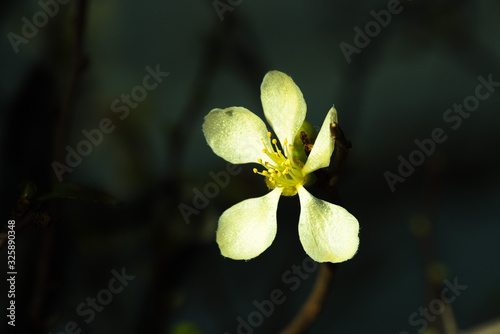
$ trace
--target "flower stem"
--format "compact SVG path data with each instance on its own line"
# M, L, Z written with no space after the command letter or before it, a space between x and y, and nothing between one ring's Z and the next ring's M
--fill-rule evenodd
M315 283L311 293L299 312L292 321L280 334L292 334L305 333L310 327L316 319L323 308L324 304L331 289L338 265L330 263L322 263Z

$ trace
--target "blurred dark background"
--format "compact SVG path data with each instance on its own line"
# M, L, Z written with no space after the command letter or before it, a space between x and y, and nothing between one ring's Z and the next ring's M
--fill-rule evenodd
M326 305L310 333L460 333L500 333L499 325L482 332L476 329L500 318L500 228L499 125L500 87L480 88L480 94L491 94L463 116L452 111L454 104L473 103L480 76L500 83L500 2L496 0L464 1L319 1L124 1L1 1L1 47L0 118L2 227L11 219L16 219L16 328L9 326L3 314L0 332L33 333L147 333L237 333L240 320L258 322L249 318L276 288L282 290L286 300L257 326L239 332L278 333L296 314L312 288L317 270L301 277L288 271L307 259L298 239L299 198L281 198L278 211L278 234L270 249L249 262L223 259L215 242L217 219L224 210L246 198L262 196L267 190L261 178L251 172L253 166L245 165L216 196L194 208L195 194L212 181L209 173L224 171L227 163L210 151L201 131L203 117L214 107L244 106L263 118L259 86L267 70L279 70L290 75L301 89L308 106L307 121L319 127L332 104L336 105L341 126L353 145L338 186L344 206L359 219L361 229L358 255L340 265ZM405 159L438 127L447 136L392 192L386 180L386 171L397 174L401 156ZM436 301L449 280L466 286L444 312ZM1 295L7 295L7 246L1 248ZM69 167L66 160L67 151L79 149L90 153ZM84 147L83 129L94 134L95 145ZM68 166L58 179L54 170L54 161ZM195 209L188 217L179 211L180 203ZM355 37L368 26L372 37ZM91 311L92 297L105 302ZM6 312L8 298L1 297L0 308ZM345 57L346 43L357 50ZM92 130L100 127L108 130L101 137ZM294 291L286 275L300 285ZM427 317L420 313L423 308L434 309ZM113 280L124 273L129 279Z

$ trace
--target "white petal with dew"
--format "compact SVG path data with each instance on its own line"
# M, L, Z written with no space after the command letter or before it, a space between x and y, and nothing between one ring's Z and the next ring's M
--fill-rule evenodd
M324 122L316 139L312 150L308 157L305 165L302 171L304 175L308 174L318 169L328 167L330 163L331 156L334 150L335 144L335 140L331 136L330 126L331 122L337 122L337 113L336 108L332 107L325 118Z
M330 262L334 263L341 262L348 260L354 256L358 248L359 242L359 224L356 218L343 208L339 206L323 201L314 197L303 187L299 187L298 192L301 205L301 211L299 221L299 237L305 251L311 258L318 262Z
M276 188L265 196L256 198L248 199L237 204L226 210L219 219L216 240L223 256L238 260L246 260L251 259L259 255L270 246L275 237L277 228L277 220L276 215L278 202L282 189Z
M305 118L307 108L302 93L299 88L289 76L279 71L270 71L265 76L261 85L261 100L265 116L282 145L285 139L292 143L297 132L301 126Z
M239 164L253 162L257 163L258 158L266 159L268 157L261 151L264 147L261 138L269 142L268 133L265 123L256 115L243 107L231 107L224 109L213 109L206 117L202 129L208 144L217 155L234 164Z

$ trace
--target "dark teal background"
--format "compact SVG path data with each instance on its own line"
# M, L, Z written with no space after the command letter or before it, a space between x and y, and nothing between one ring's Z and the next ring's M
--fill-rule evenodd
M31 224L17 234L17 333L60 333L68 322L75 321L84 333L237 333L238 317L245 319L278 288L286 299L253 332L276 333L292 320L309 293L318 270L304 271L303 262L307 258L298 239L297 226L300 209L298 198L281 198L278 210L278 235L269 249L249 262L223 259L215 242L217 219L224 210L244 199L265 195L267 190L262 178L252 172L253 165L245 165L216 196L186 222L179 210L179 204L193 205L194 195L212 181L210 174L226 170L226 162L210 150L201 131L204 116L213 108L244 106L263 118L259 86L267 70L278 70L289 74L301 89L308 107L307 121L319 127L333 103L338 111L340 125L353 145L338 186L344 207L357 217L361 225L359 254L341 265L325 307L310 333L417 333L424 325L440 327L440 320L424 322L409 318L441 294L444 279L468 286L450 305L459 328L464 331L500 317L500 216L499 137L500 86L455 129L443 118L447 110L475 93L479 76L500 82L500 2L493 0L467 1L401 1L399 13L347 62L339 44L355 45L356 26L361 29L392 1L233 1L232 11L224 11L222 22L211 1L89 1L83 48L89 62L78 78L69 106L65 109L75 65L75 23L79 1L68 1L16 54L7 34L22 34L23 17L32 18L42 7L35 1L3 1L0 7L1 54L0 119L2 225L13 216L22 180L36 183L40 197L57 181L51 165L66 144L75 149L84 136L81 131L96 129L103 118L109 118L115 127L71 173L65 173L62 180L102 191L121 201L114 206L72 199L50 200L41 210L52 217L50 225ZM406 159L417 147L414 141L428 139L435 128L442 128L447 139L392 192L383 174L387 172L397 173L400 155ZM123 267L134 278L88 323L76 312L79 304L98 294ZM131 92L155 66L170 74L122 119L111 109L114 101ZM2 248L0 277L5 277L7 252ZM68 110L66 122L57 126L61 110ZM0 332L11 332L2 314ZM1 294L7 293L6 281L2 278ZM293 272L294 266L302 268L301 275ZM0 309L6 310L3 296ZM327 194L317 196L331 201Z

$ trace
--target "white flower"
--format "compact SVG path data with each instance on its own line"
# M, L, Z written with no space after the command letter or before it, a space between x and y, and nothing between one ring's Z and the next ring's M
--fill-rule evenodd
M358 248L359 240L358 236L359 226L357 219L342 207L315 198L303 187L309 175L316 170L329 166L335 143L330 134L330 124L337 121L337 112L333 106L328 112L312 149L304 165L293 153L294 148L291 144L304 121L306 113L306 104L300 90L289 76L275 70L266 74L261 86L261 99L266 119L273 129L281 145L281 151L275 138L271 142L271 134L262 120L244 107L232 107L224 109L214 109L204 118L203 131L208 144L217 155L234 164L257 163L264 167L263 172L253 171L266 177L266 182L272 190L268 194L258 198L247 199L226 210L219 219L216 239L223 256L231 258L248 260L259 255L270 246L276 236L277 224L276 212L280 196L299 195L301 210L298 227L300 240L306 253L317 262L343 262L353 257Z

